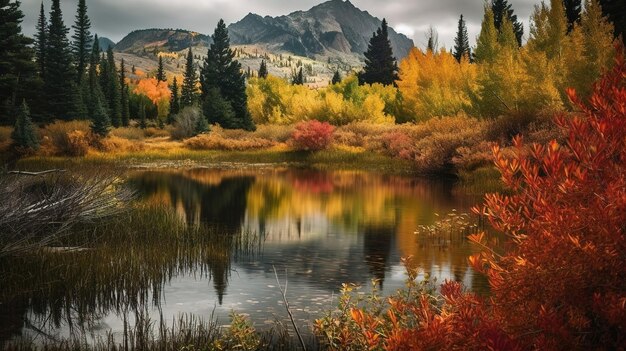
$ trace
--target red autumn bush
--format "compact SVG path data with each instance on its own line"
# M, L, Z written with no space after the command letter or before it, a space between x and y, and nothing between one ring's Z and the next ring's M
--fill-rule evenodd
M482 252L469 258L474 269L487 275L492 294L487 300L463 291L460 284L445 281L438 296L432 288L415 283L416 273L409 272L406 288L385 301L377 295L360 300L345 286L339 301L339 309L316 322L316 331L331 350L624 350L626 345L626 64L620 52L617 56L615 67L598 82L588 103L580 101L573 90L567 92L580 113L575 116L561 114L554 120L568 137L563 145L553 141L545 145L524 146L520 137L513 140L516 151L513 156L504 156L499 147L494 147L496 165L512 195L494 194L486 196L484 205L474 211L488 218L494 227L510 239L505 254L493 247L483 234L471 235L470 240L482 247Z
M556 122L567 134L566 144L560 145L555 140L546 145L535 144L526 149L519 137L514 143L518 150L514 158L503 157L498 147L494 149L496 164L506 185L514 192L511 196L496 194L488 195L483 208L475 210L489 218L494 227L508 236L513 244L505 256L499 256L489 249L470 259L474 268L487 274L493 294L494 312L497 318L506 321L506 329L528 348L547 349L623 349L626 345L626 68L623 55L618 55L615 67L596 84L588 104L581 102L572 89L568 91L569 98L581 113L575 117L557 115ZM482 235L470 239L486 247Z
M296 125L295 129L292 134L292 143L295 148L299 150L317 151L325 149L329 147L332 141L333 133L335 128L331 125L325 122L321 122L316 120L309 120L311 121L302 122Z

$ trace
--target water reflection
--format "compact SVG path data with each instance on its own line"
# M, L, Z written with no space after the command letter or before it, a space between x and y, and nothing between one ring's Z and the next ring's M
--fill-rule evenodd
M162 211L144 212L137 218L131 217L99 239L91 250L70 254L50 254L2 262L0 274L6 282L0 289L0 342L18 334L46 332L64 338L78 325L94 333L104 330L119 332L123 326L123 316L140 312L169 321L183 311L207 318L214 312L224 319L232 309L249 314L257 326L270 323L272 319L285 317L273 273L273 267L289 279L290 302L302 325L318 316L321 311L334 305L330 298L345 281L366 285L375 278L384 292L389 293L402 286L404 278L401 257L414 256L413 263L439 279L455 279L478 291L485 290L485 281L471 271L466 262L472 249L462 235L437 238L419 236L414 233L419 224L433 223L436 214L468 208L477 200L453 193L450 182L349 171L329 172L287 169L259 169L237 170L192 169L178 170L139 171L128 174L128 183L139 192L141 205L167 209L168 216Z

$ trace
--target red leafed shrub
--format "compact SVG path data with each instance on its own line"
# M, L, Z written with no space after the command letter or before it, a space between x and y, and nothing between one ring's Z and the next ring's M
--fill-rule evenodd
M618 55L615 67L598 82L588 103L580 101L573 90L567 91L571 100L581 113L575 117L558 115L555 123L566 131L567 139L563 146L554 141L548 144L525 147L519 138L514 141L519 152L512 158L503 157L498 147L494 148L497 166L505 183L514 193L510 196L495 194L486 196L485 206L474 210L488 217L493 226L511 239L511 250L501 257L488 248L480 234L470 238L485 247L484 252L470 259L473 266L487 274L492 289L495 317L505 321L507 330L528 348L545 349L624 349L626 345L626 68L623 55Z
M326 149L331 144L334 130L335 128L331 125L325 122L321 122L316 120L311 120L297 124L292 134L292 143L295 148L301 150L317 151Z

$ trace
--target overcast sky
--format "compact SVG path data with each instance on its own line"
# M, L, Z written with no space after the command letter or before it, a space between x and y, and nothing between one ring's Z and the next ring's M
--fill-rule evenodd
M212 33L219 18L223 18L227 23L237 22L249 12L265 15L277 16L300 10L307 10L323 0L165 0L87 0L88 14L92 22L92 32L117 42L132 30L150 28L178 28L191 30L206 34ZM483 13L483 0L351 0L355 6L379 18L385 17L393 28L413 39L417 47L424 47L426 43L425 33L431 25L439 32L439 44L448 48L453 46L459 15L465 15L472 46L479 31ZM24 13L23 31L28 35L33 35L41 0L22 0L22 9ZM528 32L528 19L533 8L540 0L510 0L517 15L524 23L526 37ZM73 23L78 0L61 0L63 15L68 28ZM51 0L43 0L47 17L49 12Z

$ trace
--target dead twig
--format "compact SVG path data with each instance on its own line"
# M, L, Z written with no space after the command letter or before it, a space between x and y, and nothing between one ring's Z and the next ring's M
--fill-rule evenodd
M272 266L273 268L277 284L282 295L288 315L293 326L296 334L301 345L303 350L306 351L306 347L303 339L301 333L300 333L290 308L288 300L286 296L287 291L287 287L288 281L286 276L285 286L284 290L279 280L275 266Z
M53 173L62 173L67 171L63 169L50 169L52 170L47 170L39 172L19 171L11 171L7 173L10 174L19 175L34 176L39 176L48 174Z

